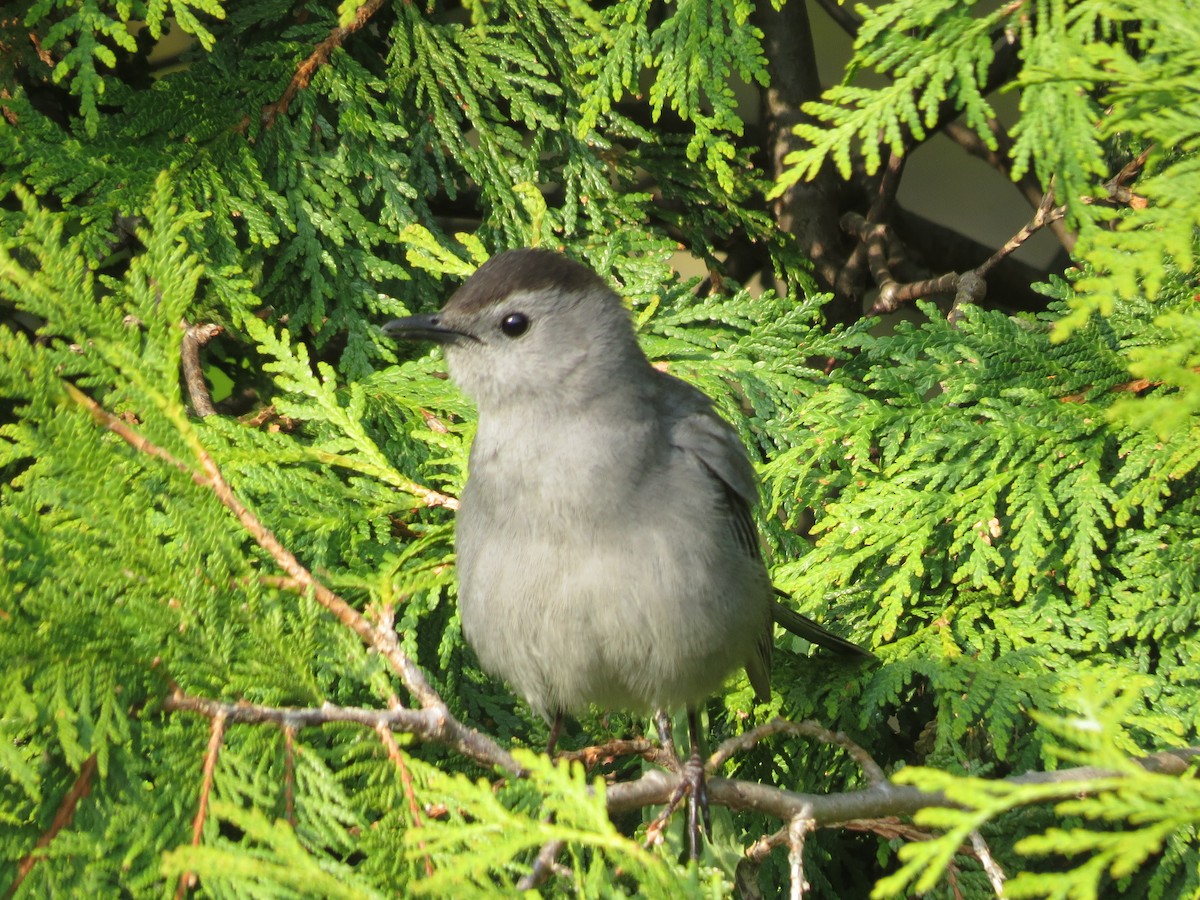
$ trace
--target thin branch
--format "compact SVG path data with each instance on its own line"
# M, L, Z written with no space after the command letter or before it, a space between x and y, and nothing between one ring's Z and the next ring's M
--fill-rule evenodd
M376 723L375 729L390 759L397 768L408 805L414 828L419 829L424 827L411 776L400 749L390 728L382 723ZM426 853L424 860L426 875L432 877L434 873L434 867L431 859ZM425 841L418 840L418 849L425 851Z
M843 5L837 0L817 0L817 3L826 14L851 38L856 38L862 23L862 18Z
M884 784L887 779L883 770L868 752L841 732L835 732L811 720L796 723L778 717L740 735L725 741L710 756L705 767L707 772L716 772L733 754L750 749L766 738L781 733L810 738L842 748L861 768L869 783L874 786Z
M196 483L213 491L224 506L229 509L255 541L295 583L298 592L309 595L387 661L422 707L425 714L423 737L447 745L465 755L517 775L522 770L509 753L485 735L464 725L455 718L437 693L428 683L423 672L402 650L395 632L377 629L359 612L315 577L237 497L207 450L193 439L193 449L203 470L197 472L138 433L69 383L64 383L68 395L92 414L97 420L138 450L162 459L190 475Z
M207 816L216 763L224 739L226 716L219 710L211 719L210 737L205 756L198 808L194 819L191 846L200 846L203 828ZM177 900L181 900L195 883L194 873L186 870L180 877L176 893Z
M617 739L599 745L591 746L572 751L563 751L556 754L557 759L571 762L580 761L589 772L602 762L608 762L623 756L639 756L649 762L669 767L667 750L645 738Z
M563 869L557 862L557 858L565 846L565 840L553 840L546 843L540 850L530 871L523 876L517 883L517 890L522 891L534 890L546 881L550 875L555 873L569 876L571 871Z
M347 26L338 26L332 29L327 37L317 45L309 56L299 64L293 76L279 100L264 107L262 111L262 121L265 127L271 127L276 117L287 112L291 102L299 91L307 88L316 70L327 62L332 52L343 44L347 37L363 27L382 5L384 0L370 0L357 11L353 21Z
M136 450L160 459L189 476L201 486L208 486L204 476L166 450L154 444L123 421L105 409L69 382L63 382L64 389L70 398L89 412L97 422L120 437Z
M808 886L804 874L803 853L805 840L808 834L816 829L815 823L810 819L798 815L789 821L787 829L788 859L789 864L790 886L789 897L793 900L803 900L805 890Z
M284 785L285 811L285 821L294 826L295 822L295 805L294 801L295 787L295 727L286 724L283 729L284 735L285 762Z
M33 850L22 859L18 865L16 876L4 894L5 900L15 895L18 889L29 873L42 858L37 851L47 846L71 821L80 801L89 795L98 764L96 754L92 754L84 761L74 782L62 799L48 829L38 838Z
M205 381L200 355L201 348L215 337L223 332L223 327L215 324L207 324L190 326L184 322L185 331L180 350L181 366L184 381L193 409L198 417L202 418L216 413L208 387Z
M447 739L447 726L442 710L435 706L419 709L398 706L385 710L335 706L331 704L310 708L280 708L242 702L231 703L188 695L176 689L162 701L165 710L194 712L212 718L222 714L228 722L257 724L270 723L283 727L304 728L335 722L351 722L375 729L381 727L409 734L423 741L447 744L464 756L489 767L494 766L516 774L521 771L509 754L485 736L458 725L462 729L478 737L479 741Z
M1004 900L1005 895L1004 886L1006 878L1004 872L995 861L986 843L978 830L973 830L970 834L971 843L975 853L986 873L999 900Z
M1059 207L1060 212L1054 208L1053 182L1051 188L1046 191L1036 209L1033 218L990 257L974 269L974 273L982 278L999 262L1017 249L1033 235L1044 227L1052 220L1060 219L1065 213L1065 207Z
M862 296L862 268L865 261L877 283L880 273L887 271L886 258L886 221L891 217L905 162L904 155L892 152L889 158L866 216L860 241L851 253L837 277L836 290L844 296ZM845 216L840 223L845 231Z
M736 810L753 810L784 822L799 816L812 819L818 826L842 825L852 820L875 819L890 816L909 816L923 808L949 805L944 795L886 781L861 790L830 794L801 793L759 783L714 777L706 780L710 803ZM610 815L617 815L644 807L665 804L678 786L679 777L673 773L655 768L634 781L609 785L606 789L606 802ZM1098 779L1118 779L1126 776L1122 773L1086 766L1045 772L1035 771L1004 779L1010 784L1064 784L1064 789L1075 791L1077 782ZM1200 757L1200 746L1165 751L1132 760L1148 772L1179 774L1188 771L1191 762Z
M975 130L956 120L946 124L942 132L966 151L987 163L1011 181L1012 167L1011 151L1013 142L1006 129L995 119L989 119L987 124L996 144L995 150L988 146ZM1026 172L1014 184L1033 208L1037 209L1045 195L1035 176L1030 172ZM1056 220L1046 224L1067 252L1072 251L1077 240L1078 234L1065 228L1061 221Z

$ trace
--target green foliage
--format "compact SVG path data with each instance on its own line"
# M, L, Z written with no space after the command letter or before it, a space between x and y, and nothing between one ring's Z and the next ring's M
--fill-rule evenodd
M866 12L854 65L893 76L878 92L845 83L812 110L827 127L801 131L814 145L792 159L799 178L831 159L844 169L931 127L947 101L990 141L985 83L997 32L1020 41L1022 111L1014 161L1057 189L1081 235L1077 272L1048 286L1050 313L1012 317L973 308L953 327L929 304L922 320L881 336L870 322L828 329L791 240L775 231L729 79L765 83L761 38L745 2L573 3L372 4L43 2L21 20L56 62L48 70L22 31L0 103L0 883L34 854L17 896L168 894L190 872L200 896L369 896L511 891L547 840L563 840L565 875L542 886L546 894L673 896L729 893L740 848L780 825L757 813L717 811L715 848L696 869L678 865L673 844L642 850L645 817L607 820L601 778L633 779L640 764L618 761L590 774L519 751L544 744L546 725L477 666L455 615L451 510L464 479L474 415L434 351L400 358L376 326L391 316L431 310L491 251L527 243L563 249L594 267L625 295L650 358L709 392L748 444L765 480L760 522L777 580L803 611L877 650L878 666L842 664L780 635L771 703L756 709L744 678L705 710L713 744L777 713L846 731L898 779L944 793L958 805L921 814L932 840L904 845L832 828L808 837L805 872L818 897L916 890L948 897L947 865L968 897L991 896L991 885L958 849L979 828L1008 874L1010 896L1180 896L1197 890L1196 798L1188 780L1143 771L1129 757L1198 741L1200 386L1192 246L1197 225L1194 4L889 2ZM210 721L166 706L172 691L233 703L386 709L403 690L385 662L288 579L212 491L208 458L276 538L326 584L371 618L391 606L400 641L458 718L517 751L529 777L503 780L446 748L397 735L394 754L370 727L343 722L286 730L274 724L227 723L206 791ZM727 775L824 794L863 787L864 776L843 750L778 737L734 758ZM220 414L197 418L178 377L187 322L224 327L202 354ZM1136 191L1149 205L1119 216L1092 199L1129 146L1154 146ZM720 252L732 237L761 244L788 296L724 280ZM195 37L172 70L148 73L135 19L152 40L177 27ZM565 736L573 746L644 733L644 723L596 710ZM1048 784L1004 779L1020 772L1081 764L1106 771ZM670 266L681 247L711 267L708 280L679 278ZM775 893L789 877L782 851L763 864L759 886ZM131 444L99 422L89 397L133 435Z
M857 152L870 173L879 168L883 148L903 156L912 139L924 140L927 129L944 120L943 104L955 109L993 152L998 147L988 120L997 117L984 95L998 37L1015 46L1020 67L1011 88L1020 92L1020 118L1012 128L1011 175L1016 180L1031 170L1066 208L1066 221L1080 230L1074 256L1085 270L1070 295L1071 313L1058 321L1055 337L1062 339L1096 312L1111 316L1120 301L1138 296L1166 299L1178 282L1169 272L1193 273L1200 216L1194 199L1200 191L1200 100L1192 89L1200 63L1200 10L1194 2L1016 2L992 7L958 0L887 3L867 18L858 35L849 73L868 68L891 79L885 88L865 88L848 79L805 108L817 122L796 128L809 146L788 156L790 167L774 190L813 176L828 159L848 178ZM1186 308L1164 316L1159 326L1173 330L1173 339L1148 354L1133 354L1135 374L1184 389L1167 404L1156 400L1144 415L1180 421L1200 408L1195 369L1200 360L1195 308ZM1119 216L1108 204L1107 180L1116 175L1113 146L1146 148L1146 176L1137 182L1135 209Z
M1148 772L1128 758L1123 717L1140 703L1138 681L1108 682L1094 675L1066 689L1080 716L1038 715L1038 719L1055 737L1048 747L1059 759L1096 765L1091 774L1023 783L956 777L945 772L915 767L901 771L896 780L943 793L954 806L925 809L914 820L940 832L935 839L906 845L898 854L905 865L877 884L874 897L894 896L910 886L921 892L931 889L941 871L974 830L1007 811L1034 804L1053 803L1057 814L1078 824L1068 828L1054 828L1022 838L1013 848L1025 857L1063 856L1084 858L1081 865L1063 870L1023 870L1004 885L1006 897L1088 898L1101 895L1107 884L1137 885L1141 896L1182 896L1197 890L1197 872L1178 872L1178 861L1147 879L1138 878L1148 860L1160 855L1174 836L1192 837L1200 820L1200 798L1193 779Z

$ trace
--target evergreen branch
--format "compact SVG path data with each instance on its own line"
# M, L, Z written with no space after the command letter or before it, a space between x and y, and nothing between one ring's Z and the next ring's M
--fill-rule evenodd
M423 828L423 823L419 807L416 800L415 790L410 773L391 729L380 721L373 726L389 758L398 770L414 828ZM424 861L427 876L432 877L434 868L431 858L426 854ZM423 852L426 848L424 841L418 841L418 846Z
M42 858L35 852L45 847L71 822L80 801L90 793L93 780L97 770L97 756L94 752L84 762L74 782L61 801L49 828L38 839L32 851L24 857L18 865L16 876L4 894L4 900L8 900L15 895L18 889L33 868Z
M205 756L198 808L193 823L191 846L196 847L200 846L204 824L207 817L211 792L217 759L224 739L226 724L226 715L219 710L211 719L210 738ZM181 874L176 892L176 900L182 900L196 880L192 871L186 871Z
M278 116L286 113L297 92L308 87L316 70L326 63L334 50L341 46L350 35L362 28L382 5L384 0L367 0L356 12L353 19L345 25L340 24L331 30L328 36L317 45L306 59L300 63L280 98L264 107L261 114L262 121L265 127L271 127Z
M285 807L285 820L291 825L295 826L295 729L289 725L283 727L284 736L285 764L284 795Z
M148 455L161 459L180 471L190 476L198 485L207 486L204 476L163 448L157 446L100 405L69 382L63 382L63 386L69 397L76 403L88 410L96 421L117 435L135 449Z
M511 756L488 737L464 725L453 716L442 699L429 684L420 668L402 650L394 630L376 628L359 612L315 577L238 498L205 448L195 439L192 446L204 471L197 472L132 429L72 385L63 383L72 400L88 409L97 420L139 451L163 459L190 475L197 484L213 491L224 506L231 511L250 535L294 581L298 593L311 593L317 602L354 633L368 646L385 658L423 708L427 720L422 733L429 739L447 744L472 759L516 773L522 770Z

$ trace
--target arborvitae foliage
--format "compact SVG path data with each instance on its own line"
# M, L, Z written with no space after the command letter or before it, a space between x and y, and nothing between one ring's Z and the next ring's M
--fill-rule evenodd
M779 10L732 0L653 2L330 3L44 1L0 18L0 883L19 896L361 896L497 894L528 876L540 849L562 843L543 893L660 896L777 892L806 878L814 896L993 896L1004 873L1007 897L1178 897L1200 892L1200 798L1170 750L1200 744L1200 506L1200 316L1193 265L1200 205L1200 8L1190 0L975 3L903 0L836 14L857 36L846 80L813 102L769 203L772 122L754 125L731 85L784 88L789 59L770 57ZM776 580L802 611L876 650L878 665L846 665L780 633L771 703L758 707L740 676L705 711L713 747L780 716L845 732L854 743L803 725L739 747L719 774L813 796L776 837L786 795L715 795L715 833L699 868L678 864L678 831L644 849L656 768L612 744L581 767L539 758L547 726L476 664L455 615L452 528L474 417L435 353L400 356L377 329L390 316L434 309L489 253L520 244L558 247L593 266L626 297L650 358L710 392L751 449L765 481L760 517ZM803 179L851 179L842 210L890 227L895 185L873 175L959 115L1013 178L1054 192L1042 212L1071 229L1073 266L1041 280L1042 309L992 291L986 306L921 304L911 324L826 326L821 304L862 294L805 265L806 236L779 228ZM646 734L646 723L597 709L567 731L570 749ZM993 90L1018 91L1021 113L1009 136L993 119ZM671 268L679 250L707 265L708 278L682 278ZM854 789L870 803L840 815L819 802ZM179 32L190 38L166 65L150 53ZM855 81L867 69L886 77L882 88ZM844 271L868 271L843 245ZM774 290L743 287L761 273Z

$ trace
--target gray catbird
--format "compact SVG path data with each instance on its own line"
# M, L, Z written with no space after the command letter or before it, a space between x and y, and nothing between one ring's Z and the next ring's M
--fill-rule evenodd
M744 666L759 700L768 699L773 618L808 639L843 653L870 654L776 603L750 510L757 500L756 476L736 432L716 414L707 395L650 365L636 340L629 315L616 294L593 271L552 251L526 249L500 253L481 266L437 313L394 320L383 327L388 336L441 342L453 380L477 403L479 420L455 531L462 629L484 669L509 681L553 725L552 745L563 714L595 705L637 712L686 706L693 753L686 770L694 856L703 789L696 704L718 690L731 671Z

